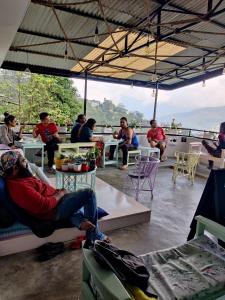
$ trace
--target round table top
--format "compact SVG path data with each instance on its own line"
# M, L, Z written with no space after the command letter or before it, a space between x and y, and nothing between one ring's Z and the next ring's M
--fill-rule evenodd
M77 171L67 171L57 170L56 168L56 173L64 174L69 175L75 175L75 176L88 174L92 174L96 173L96 171L97 167L96 169L89 171L85 172L79 171L75 172Z

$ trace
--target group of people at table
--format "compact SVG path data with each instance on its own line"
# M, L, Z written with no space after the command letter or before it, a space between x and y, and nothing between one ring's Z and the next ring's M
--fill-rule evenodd
M48 165L47 172L54 173L55 171L53 167L54 163L54 156L60 142L61 142L61 138L59 135L57 126L51 119L47 112L43 112L39 114L40 119L40 123L36 125L33 131L33 137L36 138L40 135L43 143L45 143L45 149L47 153L48 161ZM104 142L102 137L93 135L96 128L96 120L92 118L86 120L86 116L83 114L79 114L72 130L70 139L71 143L84 142L95 142L100 151L101 156L104 146ZM133 128L129 127L127 118L123 116L120 120L120 130L113 133L113 138L119 140L119 147L122 151L122 164L119 168L124 171L127 167L128 150L129 151L138 149L139 145L138 137ZM15 133L12 128L16 126L16 117L5 112L4 124L0 126L0 144L4 144L8 146L12 149L16 148L15 141L21 139L24 126L21 126L19 132ZM163 156L166 146L166 137L163 128L159 127L156 120L151 120L150 123L151 128L147 131L147 139L151 148L155 148L156 147L160 149L160 160L163 160ZM207 142L203 140L203 145L211 155L219 157L221 154L221 149L225 149L225 122L220 125L219 143L216 143L212 146ZM113 161L114 154L116 146L111 144L109 152L109 159Z
M54 155L59 143L61 142L61 138L59 135L57 126L51 119L47 112L43 112L39 114L40 119L40 123L36 125L33 131L33 137L36 138L40 135L43 143L45 143L45 149L47 153L48 161L48 165L47 172L54 173L53 163L54 165ZM92 118L86 119L85 114L80 114L77 119L72 129L70 139L71 143L84 142L96 142L96 145L99 149L101 155L104 145L103 137L93 135L96 128L96 120ZM120 130L113 133L113 138L119 140L119 149L121 149L123 154L122 159L122 164L119 168L124 171L127 167L128 151L138 149L139 145L138 137L133 128L129 127L127 118L123 116L120 120ZM16 117L5 112L4 124L0 126L0 144L4 144L8 146L12 149L16 149L15 141L20 140L25 126L21 126L19 132L15 133L13 129L16 125ZM147 134L148 141L151 147L158 147L160 150L160 158L161 160L166 146L166 139L165 134L162 128L157 126L156 120L151 120L150 123L151 127ZM111 145L109 152L109 159L113 160L116 145Z

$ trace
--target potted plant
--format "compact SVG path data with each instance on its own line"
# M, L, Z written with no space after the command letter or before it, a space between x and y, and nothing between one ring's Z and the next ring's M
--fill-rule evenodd
M85 159L81 156L76 156L74 162L74 171L76 172L80 172L82 168L82 164L84 160Z
M89 161L90 171L95 170L96 166L96 159L97 159L99 155L99 151L98 147L94 147L94 148L89 150L86 155L87 160Z
M55 161L56 169L59 169L60 171L62 164L63 164L66 157L66 156L60 153L57 153L55 157Z

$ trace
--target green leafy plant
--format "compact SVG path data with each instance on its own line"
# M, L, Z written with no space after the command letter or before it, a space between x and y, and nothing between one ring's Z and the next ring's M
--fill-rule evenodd
M100 153L98 147L95 147L91 149L86 153L86 158L89 160L93 160L97 158L98 157Z

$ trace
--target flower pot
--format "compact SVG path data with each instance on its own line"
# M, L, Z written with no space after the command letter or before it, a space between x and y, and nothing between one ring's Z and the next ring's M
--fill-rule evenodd
M91 159L89 163L90 171L91 171L95 170L96 166L96 159L92 159L92 161Z
M81 169L82 172L88 172L89 168L88 164L87 163L83 163Z
M82 164L74 164L73 168L74 166L74 171L76 172L80 172L82 167Z
M64 162L64 160L59 158L55 158L55 163L56 169L60 170L62 165Z
M74 164L72 163L68 163L68 170L70 171L74 171Z
M67 162L66 164L62 164L61 169L63 171L68 171L69 169Z

